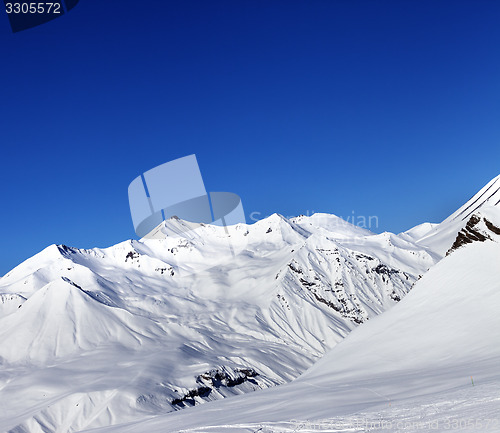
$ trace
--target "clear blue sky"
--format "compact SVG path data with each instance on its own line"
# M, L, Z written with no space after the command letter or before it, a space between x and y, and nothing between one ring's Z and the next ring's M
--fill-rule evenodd
M137 175L166 161L196 153L208 191L230 191L241 195L246 213L295 215L314 211L348 215L377 215L381 226L376 230L400 232L424 221L440 222L500 171L500 2L491 0L452 1L202 0L110 1L84 0L66 16L30 30L11 34L6 14L0 15L0 73L1 215L0 275L53 242L82 247L107 246L135 236L128 208L127 186Z

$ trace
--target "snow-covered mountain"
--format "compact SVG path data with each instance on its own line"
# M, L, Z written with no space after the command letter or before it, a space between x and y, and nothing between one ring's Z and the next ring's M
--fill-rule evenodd
M70 432L141 420L214 400L280 385L297 378L362 323L362 330L380 314L399 303L423 275L449 251L468 249L471 242L496 240L500 226L499 209L492 206L490 194L466 219L454 218L438 225L424 224L397 236L391 233L374 234L332 215L324 214L286 219L276 214L254 224L231 226L228 234L225 228L209 225L196 225L174 218L160 224L146 240L124 242L106 249L85 250L54 244L12 270L0 280L0 430L12 432ZM227 255L228 241L235 255Z
M481 208L500 206L500 174L485 185L485 186L460 208L446 219L442 222L445 223L458 220L465 221Z
M349 224L332 215L321 214L289 221L277 214L250 226L234 226L230 237L233 244L244 243L243 251L223 264L218 261L217 250L228 238L222 227L204 226L194 236L185 230L186 222L174 218L164 223L163 231L190 235L126 242L107 249L84 250L53 245L14 269L0 280L0 291L5 306L0 321L1 399L8 402L0 411L0 426L6 429L18 427L31 432L44 427L53 432L63 424L74 430L166 412L231 395L285 383L297 377L357 326L389 308L405 296L414 282L434 264L435 258L423 248L389 233L377 235ZM18 399L20 385L29 378L32 388L41 390ZM201 262L203 271L192 272ZM56 374L57 380L47 381L51 374Z
M444 256L451 248L455 248L464 242L494 238L500 234L500 230L490 221L495 219L500 207L500 175L493 179L459 209L439 224L424 224L405 233L404 237L412 240L418 244L427 248L440 256ZM456 238L461 231L461 239Z
M349 432L380 431L385 432L452 431L496 433L499 429L500 347L496 342L500 331L500 244L491 241L474 243L450 254L427 273L398 305L355 330L298 379L289 384L140 422L97 430L96 433L128 433L209 432L213 433L260 432Z

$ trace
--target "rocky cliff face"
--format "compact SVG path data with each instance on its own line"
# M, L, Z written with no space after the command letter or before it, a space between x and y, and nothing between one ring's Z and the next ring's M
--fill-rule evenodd
M448 255L457 249L467 244L475 242L483 242L489 240L494 240L500 236L500 227L489 221L486 217L479 213L477 214L473 214L468 220L464 228L460 230L453 244L446 254Z

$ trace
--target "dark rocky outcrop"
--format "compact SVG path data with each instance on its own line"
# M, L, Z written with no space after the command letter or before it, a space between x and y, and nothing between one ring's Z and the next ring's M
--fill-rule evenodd
M179 409L189 406L194 406L196 403L195 397L207 398L214 390L217 390L223 387L230 388L249 382L257 386L259 385L255 378L260 375L253 368L241 368L232 370L232 375L224 369L213 369L198 376L197 375L196 381L199 385L199 386L186 392L185 394L171 401L171 405Z
M475 242L483 242L487 240L492 240L491 234L500 235L500 228L496 226L485 218L479 215L474 214L468 220L465 227L461 230L459 232L453 244L446 254L448 255L457 249L465 245ZM487 230L481 230L480 224L483 221Z

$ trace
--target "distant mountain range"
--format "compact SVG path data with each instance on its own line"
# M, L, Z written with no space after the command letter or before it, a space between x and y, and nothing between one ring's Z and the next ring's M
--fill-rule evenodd
M450 381L457 380L464 365L472 372L475 359L486 364L476 371L491 379L488 361L499 355L491 342L499 322L491 316L493 306L499 307L497 290L500 229L500 175L441 224L425 223L401 234L375 234L327 213L288 219L276 214L254 224L231 226L230 231L211 225L195 226L176 217L163 222L148 239L127 241L105 249L85 250L54 244L13 269L0 280L0 430L14 433L73 432L128 423L115 431L179 431L190 424L196 433L202 426L219 425L209 418L210 407L222 408L227 425L249 423L249 430L266 420L268 431L291 428L275 422L314 414L325 418L328 408L320 403L332 397L338 406L363 410L404 393L406 399L424 393L422 386L411 381L417 369L426 380L437 380L441 391L449 388L428 372L435 368L444 377L449 366ZM361 386L373 389L373 401L360 392ZM281 400L289 405L287 410L272 404ZM225 255L228 240L236 254ZM162 414L149 424L136 423ZM460 339L467 344L459 351Z

